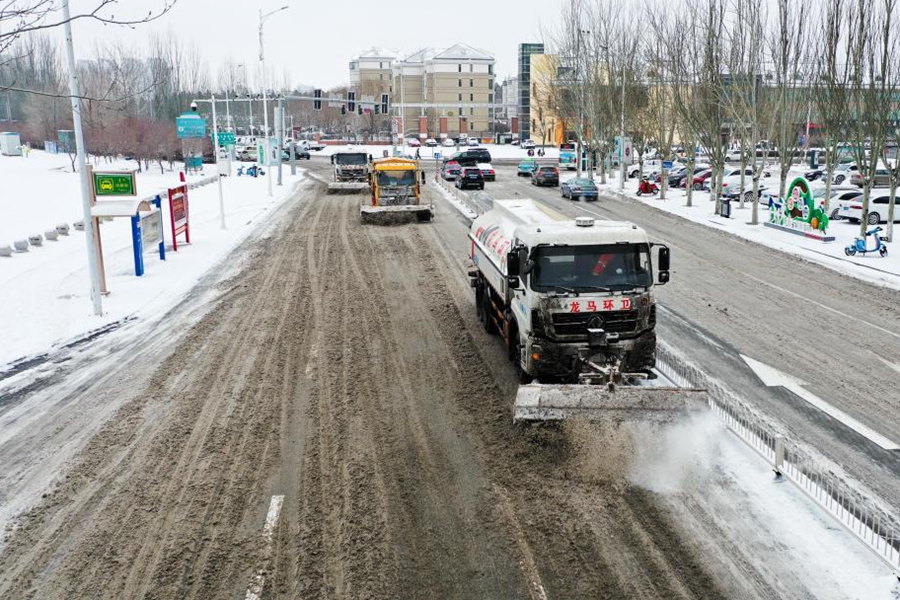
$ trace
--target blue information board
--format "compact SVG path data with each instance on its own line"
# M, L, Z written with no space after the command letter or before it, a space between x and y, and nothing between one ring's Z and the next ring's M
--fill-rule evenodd
M179 139L190 138L202 138L206 137L206 123L204 119L198 115L193 113L186 113L176 118L176 125L177 135Z

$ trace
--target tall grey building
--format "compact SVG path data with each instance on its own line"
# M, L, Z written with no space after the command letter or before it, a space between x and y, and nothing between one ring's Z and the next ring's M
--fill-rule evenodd
M519 47L518 69L519 95L519 123L520 131L519 135L521 140L529 139L531 132L531 117L530 113L531 95L531 80L530 76L531 58L533 54L544 54L544 43L521 43Z

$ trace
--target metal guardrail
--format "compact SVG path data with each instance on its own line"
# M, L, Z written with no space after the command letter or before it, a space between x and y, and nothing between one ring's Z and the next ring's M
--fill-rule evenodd
M476 203L471 201L470 197L464 191L456 189L455 185L449 185L442 177L438 176L437 181L438 185L447 193L453 196L468 209L478 216L484 212L484 208Z
M779 432L777 428L717 381L710 378L667 343L660 339L658 346L657 369L678 386L707 388L710 408L734 434L771 464L776 473L794 484L880 558L896 574L900 578L900 520L858 489L843 475L821 465L810 453Z

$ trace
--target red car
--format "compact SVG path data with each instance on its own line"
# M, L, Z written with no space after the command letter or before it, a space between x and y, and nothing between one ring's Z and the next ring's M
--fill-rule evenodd
M709 179L712 173L712 169L706 169L694 175L692 182L692 188L695 190L702 190L705 182ZM687 178L685 178L685 186L687 182Z
M444 164L442 170L441 175L444 180L455 180L459 175L462 169L461 165L454 161L449 161Z

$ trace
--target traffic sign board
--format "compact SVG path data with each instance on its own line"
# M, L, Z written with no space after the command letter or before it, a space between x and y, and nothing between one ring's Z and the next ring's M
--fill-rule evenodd
M176 126L177 136L179 139L188 138L202 138L206 136L206 124L204 119L198 115L193 113L186 113L176 118Z
M94 191L96 196L134 196L137 194L136 190L135 175L134 171L126 171L124 172L93 172Z
M662 165L664 169L671 169L673 165L673 162L671 161L663 161Z
M234 132L218 132L217 137L219 146L226 146L235 145L236 141L236 137Z

